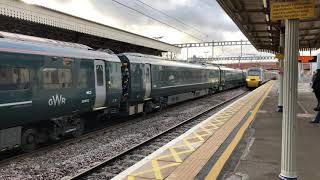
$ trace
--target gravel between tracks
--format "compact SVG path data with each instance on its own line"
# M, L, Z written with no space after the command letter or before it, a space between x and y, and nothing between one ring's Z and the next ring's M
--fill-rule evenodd
M30 157L11 162L10 164L0 167L0 179L6 180L7 179L59 179L69 175L72 175L82 168L86 168L96 162L99 162L109 158L151 137L155 134L159 133L210 107L234 96L243 93L245 89L235 89L208 97L201 98L196 100L183 103L169 108L159 113L145 117L140 117L132 120L132 122L126 126L106 132L102 135L66 146L57 148L44 152L40 152Z

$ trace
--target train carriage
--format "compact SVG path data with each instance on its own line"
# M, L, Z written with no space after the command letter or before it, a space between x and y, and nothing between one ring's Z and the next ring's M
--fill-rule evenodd
M84 122L79 115L96 110L105 109L109 107L118 106L120 101L122 88L121 83L121 63L117 56L105 53L91 51L87 47L74 44L77 48L64 44L63 46L50 40L50 43L39 42L0 38L0 110L1 114L0 125L0 149L4 149L12 146L21 145L24 150L33 149L35 144L41 141L40 137L51 137L56 140L60 135L70 134L77 135L82 131Z
M208 67L204 65L187 63L172 61L168 61L158 57L133 53L125 53L119 55L119 56L123 63L123 65L128 67L129 76L128 82L128 103L125 108L130 115L144 111L148 112L156 108L162 108L172 104L193 98L198 97L217 91L220 82L218 78L220 75L218 66L212 66ZM209 76L216 76L214 78Z
M238 69L234 69L225 67L221 67L221 84L220 86L221 90L233 88L238 87L244 85L245 80L245 76L244 71Z

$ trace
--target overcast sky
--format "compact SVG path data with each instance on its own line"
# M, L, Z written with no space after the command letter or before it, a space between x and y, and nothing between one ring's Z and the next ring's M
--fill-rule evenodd
M115 0L126 5L158 20L175 27L176 29L163 24L127 8L111 0L24 0L24 1L37 4L61 11L105 24L149 37L163 37L160 40L170 43L180 43L201 41L224 40L236 40L245 39L245 38L236 26L220 7L215 0ZM149 5L156 9L157 9L178 20L175 20L147 6Z

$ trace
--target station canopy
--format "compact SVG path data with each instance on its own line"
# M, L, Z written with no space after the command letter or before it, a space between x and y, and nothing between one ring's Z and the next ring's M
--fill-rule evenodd
M283 21L271 21L270 16L270 4L271 0L216 0L235 23L252 44L255 48L261 51L274 52L278 52L280 35L280 31L284 26ZM299 28L299 48L302 50L312 49L316 49L320 48L320 0L315 0L315 17L310 19L300 19Z

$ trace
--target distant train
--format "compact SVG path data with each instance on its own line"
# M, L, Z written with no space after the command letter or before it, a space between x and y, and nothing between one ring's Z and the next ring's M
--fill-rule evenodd
M58 139L65 135L79 136L83 131L85 124L92 122L88 116L94 116L100 119L110 119L111 114L131 115L144 112L148 113L154 110L164 108L168 105L220 91L245 85L245 75L243 71L219 66L194 64L165 60L159 57L132 53L115 54L103 51L95 51L84 45L65 43L46 39L34 38L16 35L11 36L20 38L0 38L0 111L1 115L0 122L0 151L19 147L24 151L30 151L36 148L38 144L51 139Z
M276 79L277 78L277 74L274 72L268 71L261 68L255 67L250 67L252 68L248 68L247 71L246 83L248 88L254 88L258 87L268 81L272 79Z

